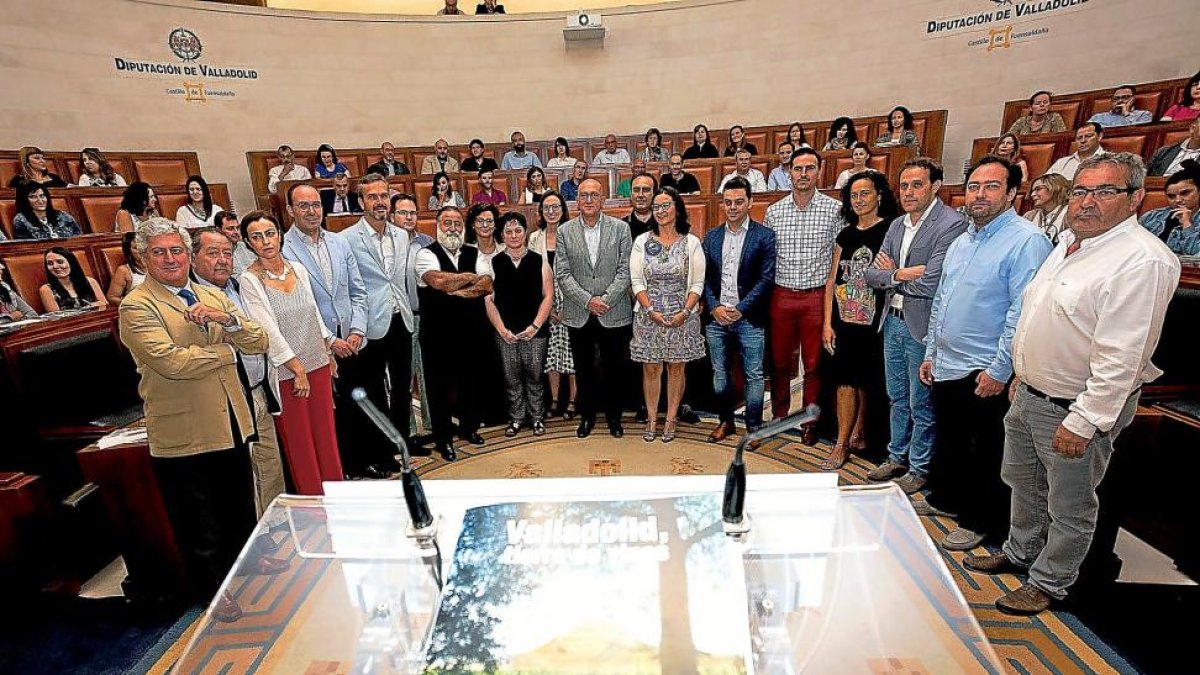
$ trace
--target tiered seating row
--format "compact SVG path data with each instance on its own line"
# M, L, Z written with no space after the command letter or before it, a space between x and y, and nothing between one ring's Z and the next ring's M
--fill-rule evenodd
M105 151L105 156L115 171L129 183L140 181L156 186L176 185L183 186L189 175L202 175L197 153L193 152L139 152ZM81 174L80 151L48 151L44 153L49 171L58 175L71 184L76 183ZM18 150L0 150L0 186L7 186L12 177L22 173Z
M122 201L122 190L111 188L60 188L50 190L54 206L57 210L70 213L79 224L84 233L93 234L113 232L115 224L115 217ZM179 208L188 202L187 188L181 184L156 187L154 191L158 199L159 213L172 219ZM14 236L13 223L16 213L16 199L14 190L0 190L0 226L11 240ZM228 185L222 183L210 183L209 187L214 202L227 209L230 204Z
M1111 106L1111 96L1115 87L1063 94L1055 93L1050 108L1061 114L1068 128L1072 130L1095 114L1109 110ZM1188 80L1184 78L1136 84L1135 109L1148 110L1156 120L1180 99ZM1027 98L1005 102L1000 134L1006 132L1017 119L1029 113L1029 102Z

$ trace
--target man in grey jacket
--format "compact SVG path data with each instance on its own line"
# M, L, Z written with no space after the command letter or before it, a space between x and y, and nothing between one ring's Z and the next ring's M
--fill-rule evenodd
M611 436L623 437L621 418L624 375L628 370L624 351L630 339L632 318L629 263L632 243L628 224L601 212L604 196L600 182L589 178L579 185L577 196L580 215L560 227L554 273L563 293L562 322L568 327L577 380L577 406L581 419L577 432L579 438L587 437L594 427L597 408L603 409Z
M904 214L891 223L873 267L864 274L869 285L886 291L885 307L887 312L880 329L883 334L886 383L890 404L890 427L889 460L867 474L874 481L896 480L897 484L909 495L925 486L932 456L935 427L930 388L920 381L918 373L925 354L925 340L932 302L940 280L943 258L951 243L966 230L967 222L963 215L945 205L937 196L943 180L943 169L936 161L922 156L905 162L900 174L899 195Z

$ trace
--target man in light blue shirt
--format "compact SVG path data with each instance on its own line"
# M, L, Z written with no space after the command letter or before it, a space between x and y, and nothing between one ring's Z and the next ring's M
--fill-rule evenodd
M767 187L767 191L790 191L792 187L790 169L790 162L794 147L792 143L785 141L779 145L778 154L781 163L771 171L768 178Z
M1095 114L1087 121L1101 124L1105 128L1152 123L1152 116L1150 112L1145 110L1134 110L1135 89L1129 85L1122 85L1115 90L1111 97L1112 105L1110 111Z
M522 132L516 130L511 136L512 149L503 156L500 168L504 170L525 170L532 166L542 167L540 159L536 153L526 152L525 138Z
M969 171L966 187L967 214L973 222L950 246L943 261L942 274L930 313L925 359L920 368L920 379L931 387L938 434L929 479L930 493L926 500L932 508L956 515L959 527L949 533L940 544L948 550L970 550L990 538L998 543L1007 534L1010 494L1000 477L1004 437L1003 419L1009 404L1003 393L1013 373L1011 343L1021 311L1023 291L1053 247L1037 228L1016 214L1012 206L1021 182L1020 172L1006 160L988 155Z

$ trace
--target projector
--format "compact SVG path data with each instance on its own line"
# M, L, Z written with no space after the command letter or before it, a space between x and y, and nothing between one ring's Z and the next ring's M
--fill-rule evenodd
M602 41L605 35L605 28L603 27L601 13L582 11L576 14L567 16L567 23L564 29L564 39L569 42Z

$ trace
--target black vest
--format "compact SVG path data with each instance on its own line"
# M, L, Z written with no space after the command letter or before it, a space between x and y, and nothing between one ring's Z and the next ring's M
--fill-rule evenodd
M519 266L515 265L511 257L505 252L500 253L492 259L493 270L495 275L494 284L495 297L494 303L506 328L515 333L519 333L534 322L543 299L542 286L542 257L534 251L527 251ZM548 336L549 328L547 323L542 325L537 337Z
M491 334L490 324L487 320L483 297L471 299L457 297L426 286L418 288L421 314L421 325L420 334L423 341L445 339L460 343L465 339L473 341ZM463 246L460 250L457 269L443 247L436 241L425 247L437 256L441 271L453 273L474 273L479 252L475 247Z

